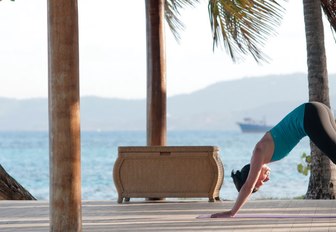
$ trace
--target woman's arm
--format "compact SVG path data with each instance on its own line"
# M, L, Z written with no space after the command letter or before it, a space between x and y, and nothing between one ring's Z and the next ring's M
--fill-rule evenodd
M223 212L217 213L210 216L213 218L217 218L234 217L236 214L240 209L247 201L253 190L259 178L261 172L263 168L263 164L260 160L254 159L252 157L251 161L249 174L246 181L240 190L237 198L234 205L231 210Z
M250 165L250 169L249 174L246 181L242 187L239 193L235 203L232 209L231 210L231 216L233 217L247 201L249 197L253 191L263 168L263 163L258 160L252 159Z
M268 163L269 159L269 154L273 149L273 144L270 148L268 145L267 139L262 139L255 147L250 163L250 169L249 174L246 181L240 190L237 198L234 205L231 210L219 213L213 214L211 217L215 218L220 217L234 217L241 207L246 203L254 188L260 176L263 171L269 171L269 169L266 165L264 166L265 163ZM268 175L266 179L261 180L261 182L265 180L266 182L268 179Z
M253 190L256 182L257 182L260 172L261 168L260 167L259 171L255 171L251 172L252 170L256 170L256 168L252 168L252 163L251 166L249 174L247 179L245 183L240 190L237 198L234 205L231 210L214 214L211 215L211 218L219 218L234 217L236 214L240 209L247 201Z

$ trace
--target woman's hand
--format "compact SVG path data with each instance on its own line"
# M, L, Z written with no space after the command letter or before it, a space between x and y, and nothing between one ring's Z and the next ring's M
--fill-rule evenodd
M234 214L233 216L231 211L232 210L228 211L217 213L211 215L211 218L227 218L234 217Z

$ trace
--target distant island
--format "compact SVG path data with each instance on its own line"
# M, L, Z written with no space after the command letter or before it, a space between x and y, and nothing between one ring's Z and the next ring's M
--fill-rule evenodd
M236 123L247 117L258 119L265 118L270 125L274 125L292 109L302 102L308 101L308 86L306 74L289 74L287 75L273 75L260 77L244 78L236 80L219 82L189 94L176 95L167 99L167 118L168 130L223 130L236 131L241 130ZM81 130L146 130L146 99L130 100L89 96L82 96L81 101ZM48 130L48 98L21 99L0 98L0 131ZM336 75L330 75L329 82L332 108L335 108L336 90L332 87L336 86Z

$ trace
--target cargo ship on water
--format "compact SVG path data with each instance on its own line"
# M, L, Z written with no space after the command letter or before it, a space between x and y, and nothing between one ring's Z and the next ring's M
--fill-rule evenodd
M243 118L245 119L241 122L237 122L237 123L240 127L242 132L245 133L260 133L269 131L273 126L269 125L267 125L265 120L257 121L251 118Z

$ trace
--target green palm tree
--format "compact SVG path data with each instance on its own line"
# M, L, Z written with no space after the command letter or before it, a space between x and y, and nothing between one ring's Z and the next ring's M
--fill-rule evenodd
M244 55L251 54L257 62L266 59L260 48L264 45L267 37L273 33L280 22L283 11L283 7L277 1L251 1L247 0L239 1L217 0L209 0L209 14L213 36L214 46L222 42L233 60L240 58ZM309 91L309 97L311 101L320 101L330 106L329 97L328 82L322 18L321 13L321 6L329 20L332 30L336 31L336 0L304 0L304 12L306 32L307 48L307 56ZM335 165L332 164L329 159L322 155L315 145L311 143L312 159L312 169L306 198L335 198L336 194L336 174ZM183 28L183 24L178 20L178 14L174 15L180 7L197 3L199 1L177 1L179 4L172 4L176 1L170 0L165 3L172 6L168 12L168 22L170 18L176 23L169 23L174 34L177 34L179 29Z
M214 47L218 45L221 40L234 62L247 54L251 54L257 62L266 58L261 49L269 35L273 33L282 16L283 10L282 6L274 0L242 0L238 1L226 0L209 0L208 8L213 37ZM166 145L166 75L165 52L164 19L165 18L176 39L180 38L179 32L183 29L183 24L180 18L180 10L186 7L194 6L199 3L199 0L145 0L146 8L146 25L147 47L147 145Z
M304 17L306 36L307 55L308 77L309 99L311 101L318 101L323 103L330 107L327 66L326 61L326 55L324 43L324 29L322 19L321 4L331 24L331 28L335 29L335 6L329 4L333 1L321 0L303 0ZM311 169L309 183L306 198L313 199L335 199L336 195L336 166L311 142Z

